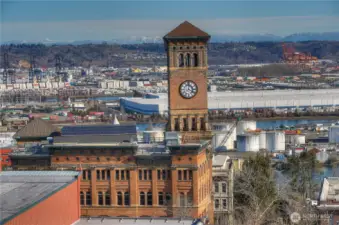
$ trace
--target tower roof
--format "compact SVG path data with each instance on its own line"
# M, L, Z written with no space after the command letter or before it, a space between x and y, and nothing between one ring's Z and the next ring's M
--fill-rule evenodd
M209 39L210 37L210 35L187 21L185 21L164 36L164 39L181 38L205 38Z

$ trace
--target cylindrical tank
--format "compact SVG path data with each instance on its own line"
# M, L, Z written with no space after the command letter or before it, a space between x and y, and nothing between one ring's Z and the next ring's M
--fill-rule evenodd
M259 135L257 134L243 134L237 136L237 150L243 152L247 151L258 152L259 150Z
M245 132L245 131L250 130L256 130L256 121L239 121L237 127L237 135L242 134L246 133Z
M266 131L261 131L259 137L259 149L265 149L267 148L266 143Z
M329 143L333 143L331 144L337 143L335 144L339 143L339 126L335 125L337 126L333 126L329 127L328 135L329 137Z
M214 132L213 141L213 145L215 149L227 148L225 149L230 150L234 149L234 143L236 140L236 129L235 127L225 143L222 143L227 135L229 130L232 128L233 124L229 123L224 123L222 124L216 124L212 125L212 129Z
M282 131L271 131L266 133L266 149L270 152L281 151L285 151L285 133Z

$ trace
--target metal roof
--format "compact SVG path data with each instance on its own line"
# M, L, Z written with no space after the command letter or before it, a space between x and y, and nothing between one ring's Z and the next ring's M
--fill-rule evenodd
M20 139L18 138L37 137L47 137L51 135L52 133L57 131L57 128L55 127L51 124L47 122L42 120L43 119L36 118L28 123L28 124L17 132L14 136L14 138Z
M0 224L4 224L48 197L75 181L80 173L76 171L5 171L0 173L0 220Z
M120 134L118 135L81 135L59 136L54 138L54 143L56 144L69 143L103 143L122 142L126 141L130 142L133 142L137 140L137 136L134 134Z
M136 134L136 127L135 123L130 125L91 125L71 126L66 126L61 129L62 136L77 135L108 135L129 134Z

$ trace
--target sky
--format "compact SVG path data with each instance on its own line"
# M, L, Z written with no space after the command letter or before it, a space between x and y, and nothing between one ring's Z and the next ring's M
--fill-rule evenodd
M295 33L308 32L339 32L339 0L326 1L322 0L299 1L291 0L279 1L275 0L257 1L253 0L241 1L229 1L225 0L213 1L187 0L119 1L110 0L102 1L77 0L73 1L60 0L56 1L50 0L31 1L25 0L1 0L0 6L1 32L1 42L18 40L23 41L39 41L43 40L58 41L103 40L125 39L144 36L161 37L186 19L212 35L268 34L283 36Z

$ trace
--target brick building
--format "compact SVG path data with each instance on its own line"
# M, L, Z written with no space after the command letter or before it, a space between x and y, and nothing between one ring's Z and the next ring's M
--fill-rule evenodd
M0 188L1 192L0 199L0 224L7 225L25 224L26 225L69 225L77 222L80 218L80 201L79 197L80 181L80 173L76 171L6 171L0 173Z
M210 144L211 134L208 122L207 109L207 42L211 36L185 21L164 37L165 44L168 54L170 121L167 134L172 134L172 138L161 143L149 144L135 143L133 133L124 134L124 126L114 125L121 133L111 136L90 131L88 127L79 128L83 133L68 135L62 130L61 137L54 138L54 142L44 146L49 149L51 168L55 170L74 170L81 167L82 173L80 192L81 214L85 216L138 217L171 217L208 218L209 222L213 225L213 205L211 196L212 184L212 157Z

